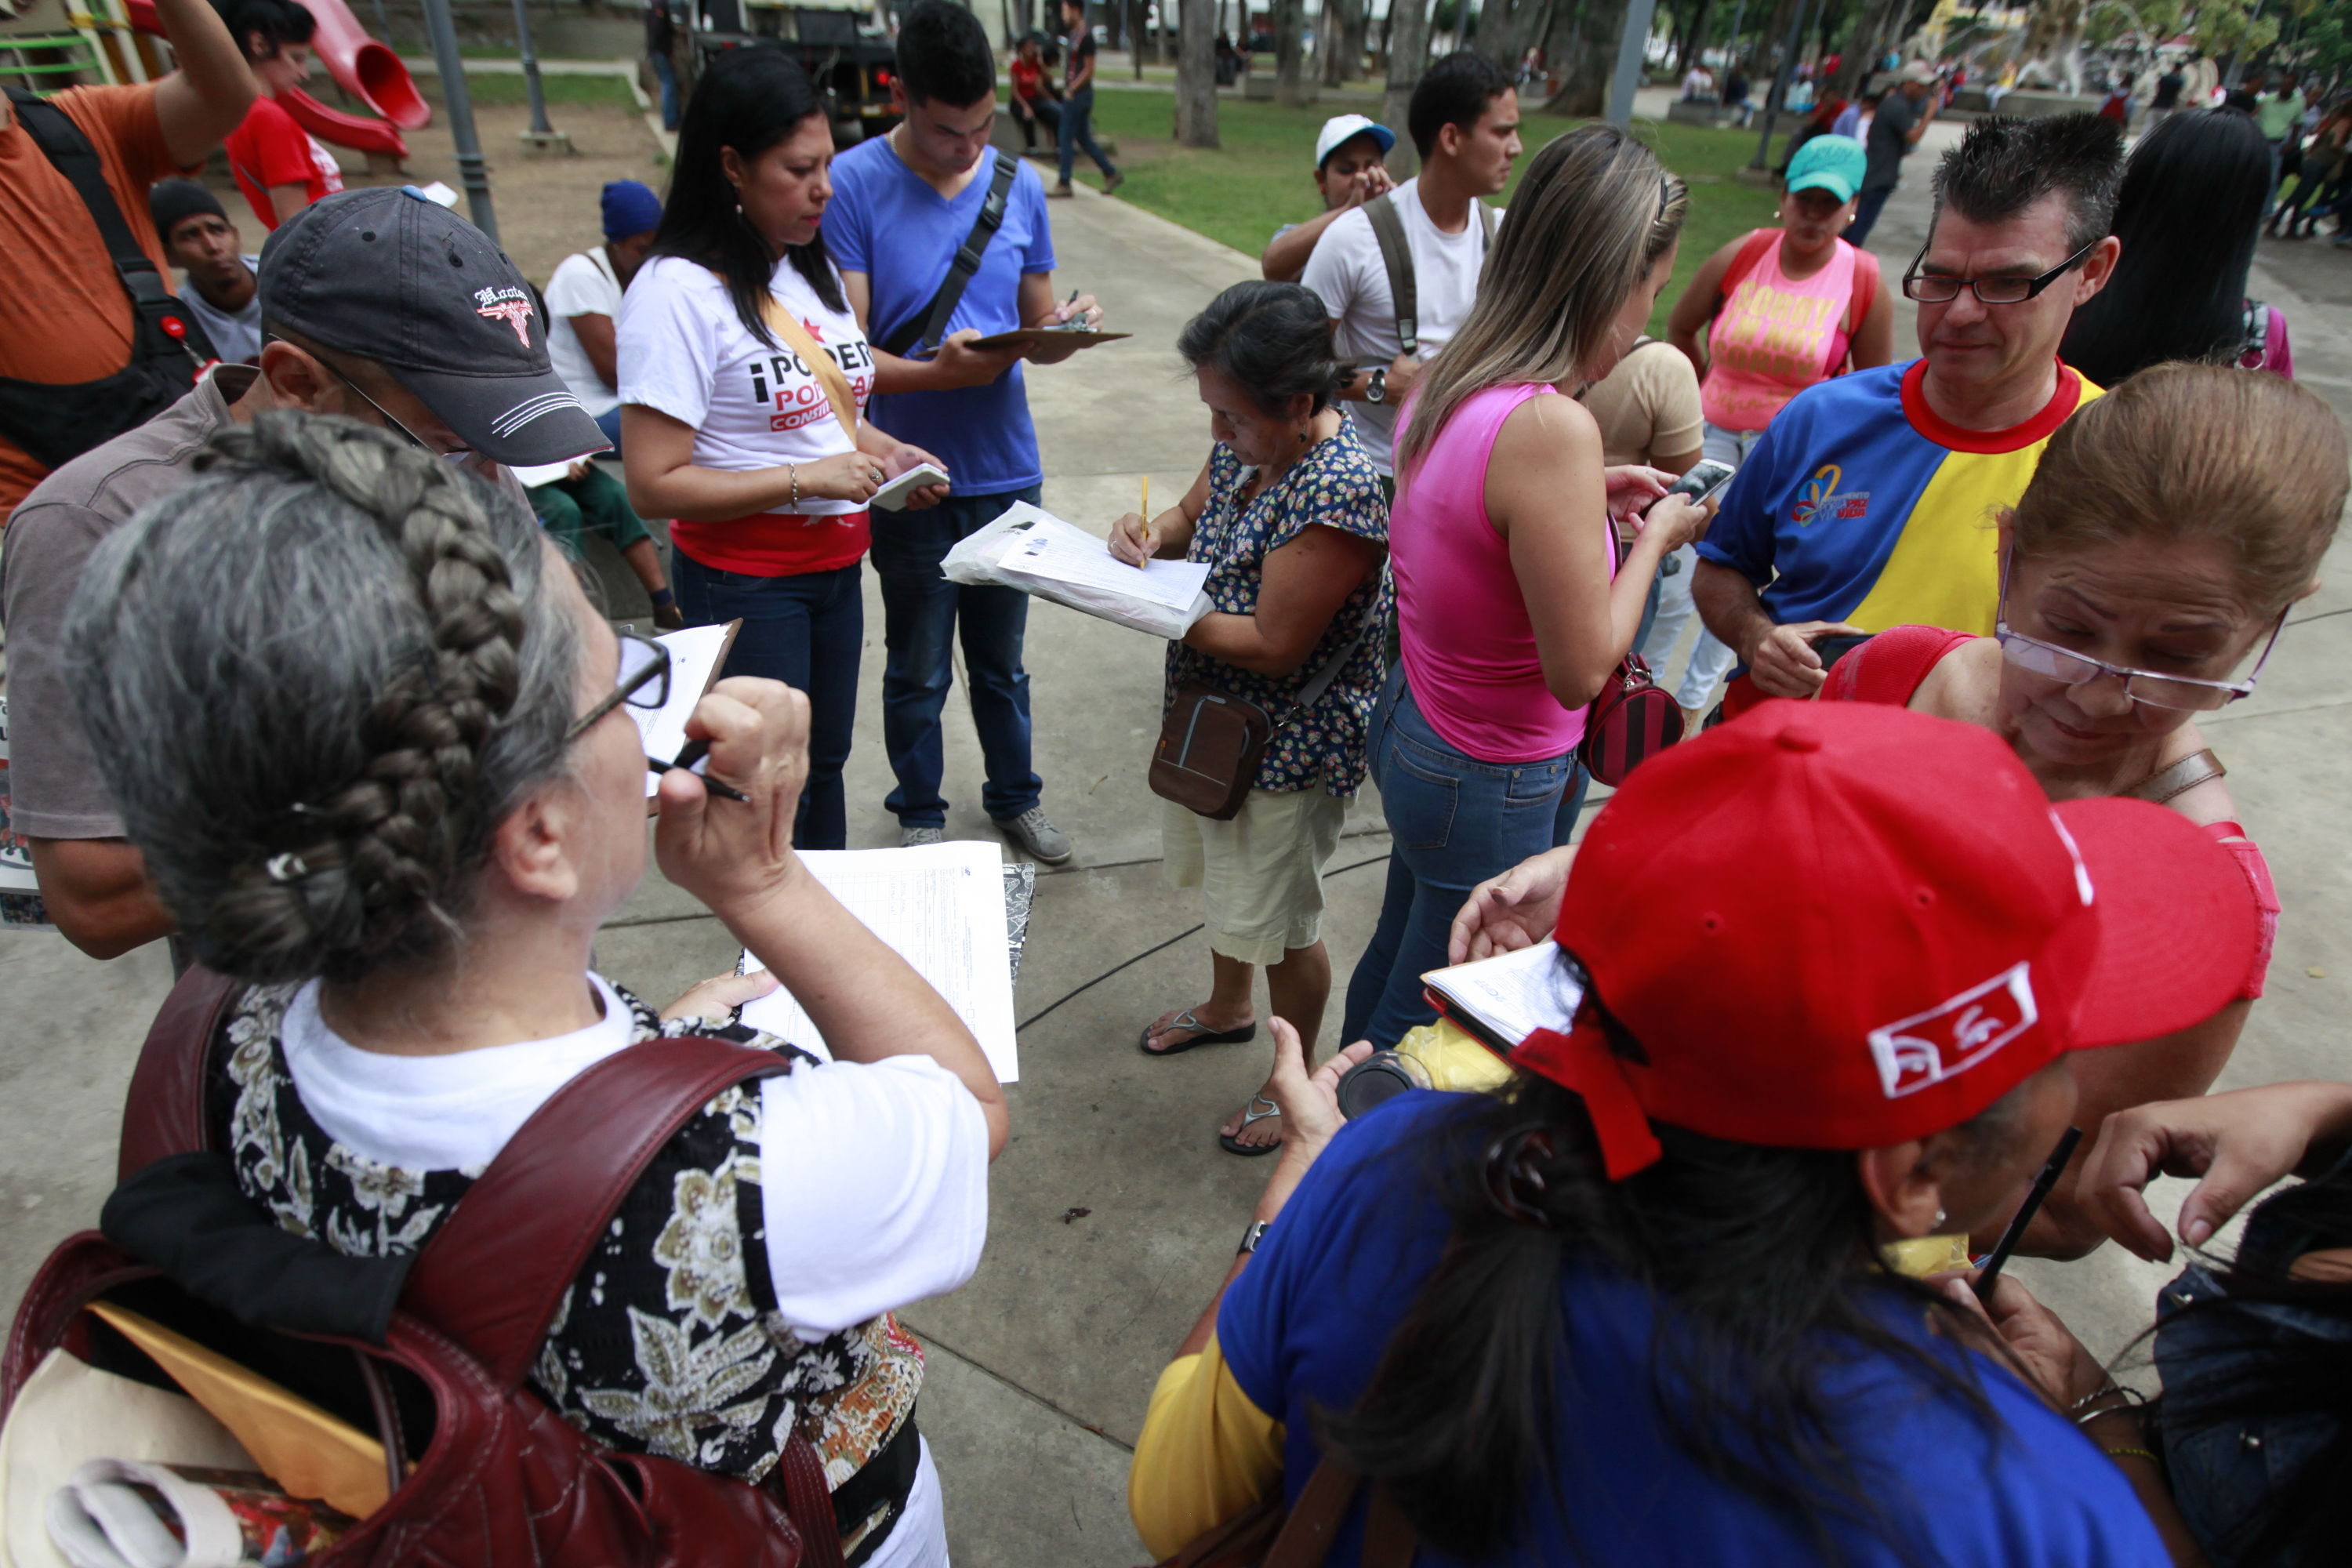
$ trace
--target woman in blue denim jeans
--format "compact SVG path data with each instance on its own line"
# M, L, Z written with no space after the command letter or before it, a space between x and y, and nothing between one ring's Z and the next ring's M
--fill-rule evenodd
M2352 1084L2300 1081L2136 1107L2107 1116L2081 1176L2081 1190L2115 1239L2147 1261L2172 1258L2173 1238L2150 1213L2140 1191L2158 1174L2200 1177L2177 1221L2182 1241L2201 1249L2244 1203L2291 1174L2310 1178L2257 1205L2231 1262L2202 1255L2159 1292L2153 1345L2164 1394L2142 1407L2054 1315L2006 1275L1999 1282L1988 1313L2011 1353L2052 1401L2074 1412L2086 1433L2125 1470L2179 1563L2208 1562L2217 1568L2310 1568L2345 1561L2352 1531ZM1963 1277L1953 1277L1956 1300L1969 1297Z
M1705 528L1708 512L1677 497L1657 505L1619 568L1614 562L1615 523L1662 495L1665 476L1645 467L1608 468L1596 420L1572 395L1585 384L1606 376L1639 334L1672 268L1687 195L1648 150L1612 127L1589 126L1538 151L1492 249L1470 319L1423 372L1400 430L1391 544L1402 651L1370 732L1370 762L1393 842L1380 924L1349 984L1343 1037L1387 1047L1432 1017L1419 976L1444 963L1449 923L1475 884L1562 840L1571 826L1584 710L1633 644L1660 559Z
M793 829L796 848L841 848L847 843L843 772L850 750L863 633L861 563L871 540L866 500L889 479L933 458L865 422L859 412L876 382L875 362L818 228L831 195L832 132L821 101L800 66L775 50L723 53L706 71L686 110L673 182L650 256L625 293L616 334L625 468L632 502L642 515L669 517L677 601L688 625L741 624L721 674L774 679L806 692L812 706L809 778ZM945 487L919 489L911 505L937 505Z

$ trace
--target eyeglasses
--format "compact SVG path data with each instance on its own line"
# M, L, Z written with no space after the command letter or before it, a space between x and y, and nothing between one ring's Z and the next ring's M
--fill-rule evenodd
M1979 301L1986 304L2022 303L2038 296L2061 276L2076 267L2101 241L2095 239L2053 268L2035 277L1997 276L1966 279L1941 274L1920 275L1918 269L1932 241L1932 235L1905 273L1901 285L1906 297L1916 302L1948 302L1958 298L1963 288L1972 290Z
M619 659L614 689L574 721L564 735L568 745L622 704L646 710L659 710L668 700L671 669L670 656L667 647L634 632L625 631L618 634Z
M378 415L386 428L403 437L413 446L429 456L454 462L460 462L471 458L471 450L462 447L446 452L425 441L384 408L344 373L323 356L313 352L311 356Z
M2252 671L2239 681L2219 681L2166 675L2110 663L2011 630L2004 616L2009 567L2004 563L2001 600L1994 634L2006 660L2022 669L2072 687L2105 676L2121 680L2126 695L2137 703L2171 710L2211 711L2251 694L2285 623L2287 611L2283 610Z

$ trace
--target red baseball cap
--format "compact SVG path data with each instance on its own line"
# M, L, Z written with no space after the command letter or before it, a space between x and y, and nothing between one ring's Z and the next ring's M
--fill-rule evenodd
M1571 870L1556 936L1590 976L1584 1003L1569 1035L1539 1031L1512 1058L1584 1096L1614 1180L1659 1157L1650 1120L1753 1145L1855 1150L1899 1143L1966 1122L2065 1051L2151 1039L2201 1022L2231 1001L2243 984L2259 920L2250 888L2230 854L2176 812L2133 799L2052 802L2006 745L1989 731L1883 705L1773 701L1645 763L1591 823Z

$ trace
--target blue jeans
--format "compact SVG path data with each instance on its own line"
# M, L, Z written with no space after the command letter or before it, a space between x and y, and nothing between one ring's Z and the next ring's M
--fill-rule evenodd
M808 777L794 817L793 842L795 848L836 849L847 847L843 772L851 749L864 623L860 565L786 576L758 576L715 569L673 549L671 571L678 605L688 626L715 625L740 618L742 625L720 675L774 679L805 692L811 704Z
M654 53L649 55L650 65L660 87L660 110L664 130L675 132L678 129L680 119L679 89L673 61L667 53Z
M1562 841L1575 817L1565 807L1571 794L1580 800L1580 769L1571 754L1521 765L1487 763L1469 757L1441 738L1418 709L1399 668L1393 670L1369 727L1368 751L1393 842L1379 924L1349 982L1341 1039L1370 1039L1378 1048L1394 1047L1407 1031L1435 1018L1423 996L1422 973L1445 964L1451 923L1474 886Z
M1062 107L1058 136L1058 163L1059 184L1066 187L1071 182L1076 151L1083 148L1097 165L1107 181L1118 173L1095 142L1089 124L1095 90L1089 86L1069 95Z
M1845 232L1843 237L1858 248L1864 246L1894 189L1890 187L1863 190L1858 195L1855 218Z
M1039 502L1040 486L992 496L952 496L933 509L876 515L871 550L886 615L886 668L883 684L885 742L898 784L884 804L907 826L944 826L947 802L942 795L943 762L941 715L953 677L952 650L959 639L963 649L971 711L986 764L982 800L988 816L1003 821L1016 817L1039 805L1042 784L1033 769L1029 679L1022 665L1027 595L1011 587L955 584L940 574L940 560L956 542L998 517L1016 501Z

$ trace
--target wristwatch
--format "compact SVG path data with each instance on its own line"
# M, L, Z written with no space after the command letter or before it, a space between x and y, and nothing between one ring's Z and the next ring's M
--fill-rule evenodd
M1255 1221L1245 1229L1236 1252L1237 1257L1249 1256L1257 1250L1272 1222L1264 1220Z
M1366 401L1374 404L1381 404L1385 402L1385 387L1386 367L1378 367L1370 371L1366 395Z

